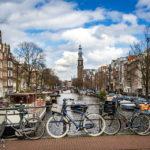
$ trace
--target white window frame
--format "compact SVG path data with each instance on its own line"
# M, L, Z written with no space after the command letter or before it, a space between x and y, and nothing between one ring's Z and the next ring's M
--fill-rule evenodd
M12 61L8 61L8 67L11 68L13 67L13 65Z
M13 81L10 79L8 79L8 86L12 86L13 85Z
M2 78L2 71L0 71L0 78Z
M13 75L13 71L12 70L8 70L8 77L12 77Z

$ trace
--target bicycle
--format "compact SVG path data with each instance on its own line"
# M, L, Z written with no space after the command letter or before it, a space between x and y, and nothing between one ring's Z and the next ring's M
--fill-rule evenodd
M71 110L68 110L76 113L78 113L81 115L81 119L79 120L79 124L76 123L74 119L69 116L67 112L68 111L66 108L70 106L71 105L67 105L67 100L74 100L72 99L63 99L63 104L62 106L58 106L56 103L55 106L52 106L52 112L55 112L55 114L48 119L46 126L47 131L49 135L55 138L61 138L65 136L68 132L71 124L72 123L76 126L77 130L84 130L88 135L92 136L96 136L100 135L104 132L105 128L105 120L98 114L90 114L86 115L86 111L87 107L86 105L82 105L82 110L77 109Z
M129 119L119 112L118 109L119 102L117 101L115 105L113 102L113 111L109 110L107 113L107 104L105 105L104 103L104 107L105 109L107 114L102 115L106 122L106 127L104 133L108 134L109 135L114 135L118 133L120 131L121 127L121 120L122 120L124 125L125 125L124 129L129 129L135 133L139 135L146 135L150 128L150 124L149 117L146 115L140 112L139 113L140 106L136 103L135 102L135 107L133 112L130 118ZM110 105L109 107L108 105L109 109L111 109Z
M140 113L144 115L147 115L149 118L150 120L150 104L149 103L147 104L141 104L140 103L141 107ZM144 135L150 135L150 130L146 132L145 131ZM143 105L143 106L142 107L142 105ZM143 109L143 107L144 107L144 108Z
M19 137L20 136L24 136L28 139L34 140L39 139L42 137L45 131L45 124L40 119L36 117L30 118L25 118L24 116L29 113L26 111L25 110L24 106L22 105L23 103L23 101L20 101L20 103L22 107L19 109L17 109L17 110L19 113L20 119L19 123L15 124L17 123L12 123L10 119L9 120L6 113L6 115L5 122L4 120L3 126L8 126L8 125L15 131L15 135ZM16 109L16 108L14 109L15 111Z

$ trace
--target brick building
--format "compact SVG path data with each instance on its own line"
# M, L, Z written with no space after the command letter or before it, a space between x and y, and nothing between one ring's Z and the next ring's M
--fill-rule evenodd
M108 83L109 79L108 66L103 66L99 67L96 71L95 76L95 88L98 90L108 90L108 86L109 82Z
M15 75L13 61L13 57L10 51L10 45L6 44L7 43L2 43L2 34L0 30L0 97L4 97L7 94L11 92L14 92L15 90L16 83L15 80Z

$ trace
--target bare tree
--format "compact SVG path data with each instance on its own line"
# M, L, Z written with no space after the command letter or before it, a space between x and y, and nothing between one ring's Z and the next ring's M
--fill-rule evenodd
M61 82L57 76L55 74L53 70L49 68L45 68L42 73L42 86L43 88L54 89L54 87L55 87L61 84Z
M36 45L36 44L29 42L22 42L24 43L20 43L15 51L16 56L20 58L22 62L22 68L26 75L26 79L27 87L29 88L31 87L31 83L32 73L33 71L37 71L38 66L39 66L44 63L44 55L43 50Z
M72 85L76 87L79 87L80 83L81 82L77 79L79 78L73 78L72 81Z
M137 69L141 72L142 81L143 87L145 91L146 99L148 101L149 88L150 82L150 53L149 44L150 38L149 34L150 32L150 28L146 28L144 32L145 38L145 40L138 43L133 43L131 46L131 54L135 55L136 57L136 63L137 61L136 65Z

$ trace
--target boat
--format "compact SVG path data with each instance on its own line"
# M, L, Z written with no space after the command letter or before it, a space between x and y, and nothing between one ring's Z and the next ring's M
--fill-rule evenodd
M41 98L40 94L32 93L13 93L8 95L9 99L9 107L17 107L15 108L19 107L21 99L23 101L23 105L26 107L32 107L26 110L29 112L25 115L26 118L35 117L40 117L38 118L43 119L46 113L46 107L39 108L42 106L45 106L45 100ZM20 120L20 117L18 111L16 110L7 110L7 117L11 122L15 124L16 123L17 125ZM10 122L7 122L7 123L9 127Z
M46 103L46 105L50 105L54 103L57 103L57 97L61 96L57 93L46 92L42 92L41 96L42 94L42 99L44 99Z

